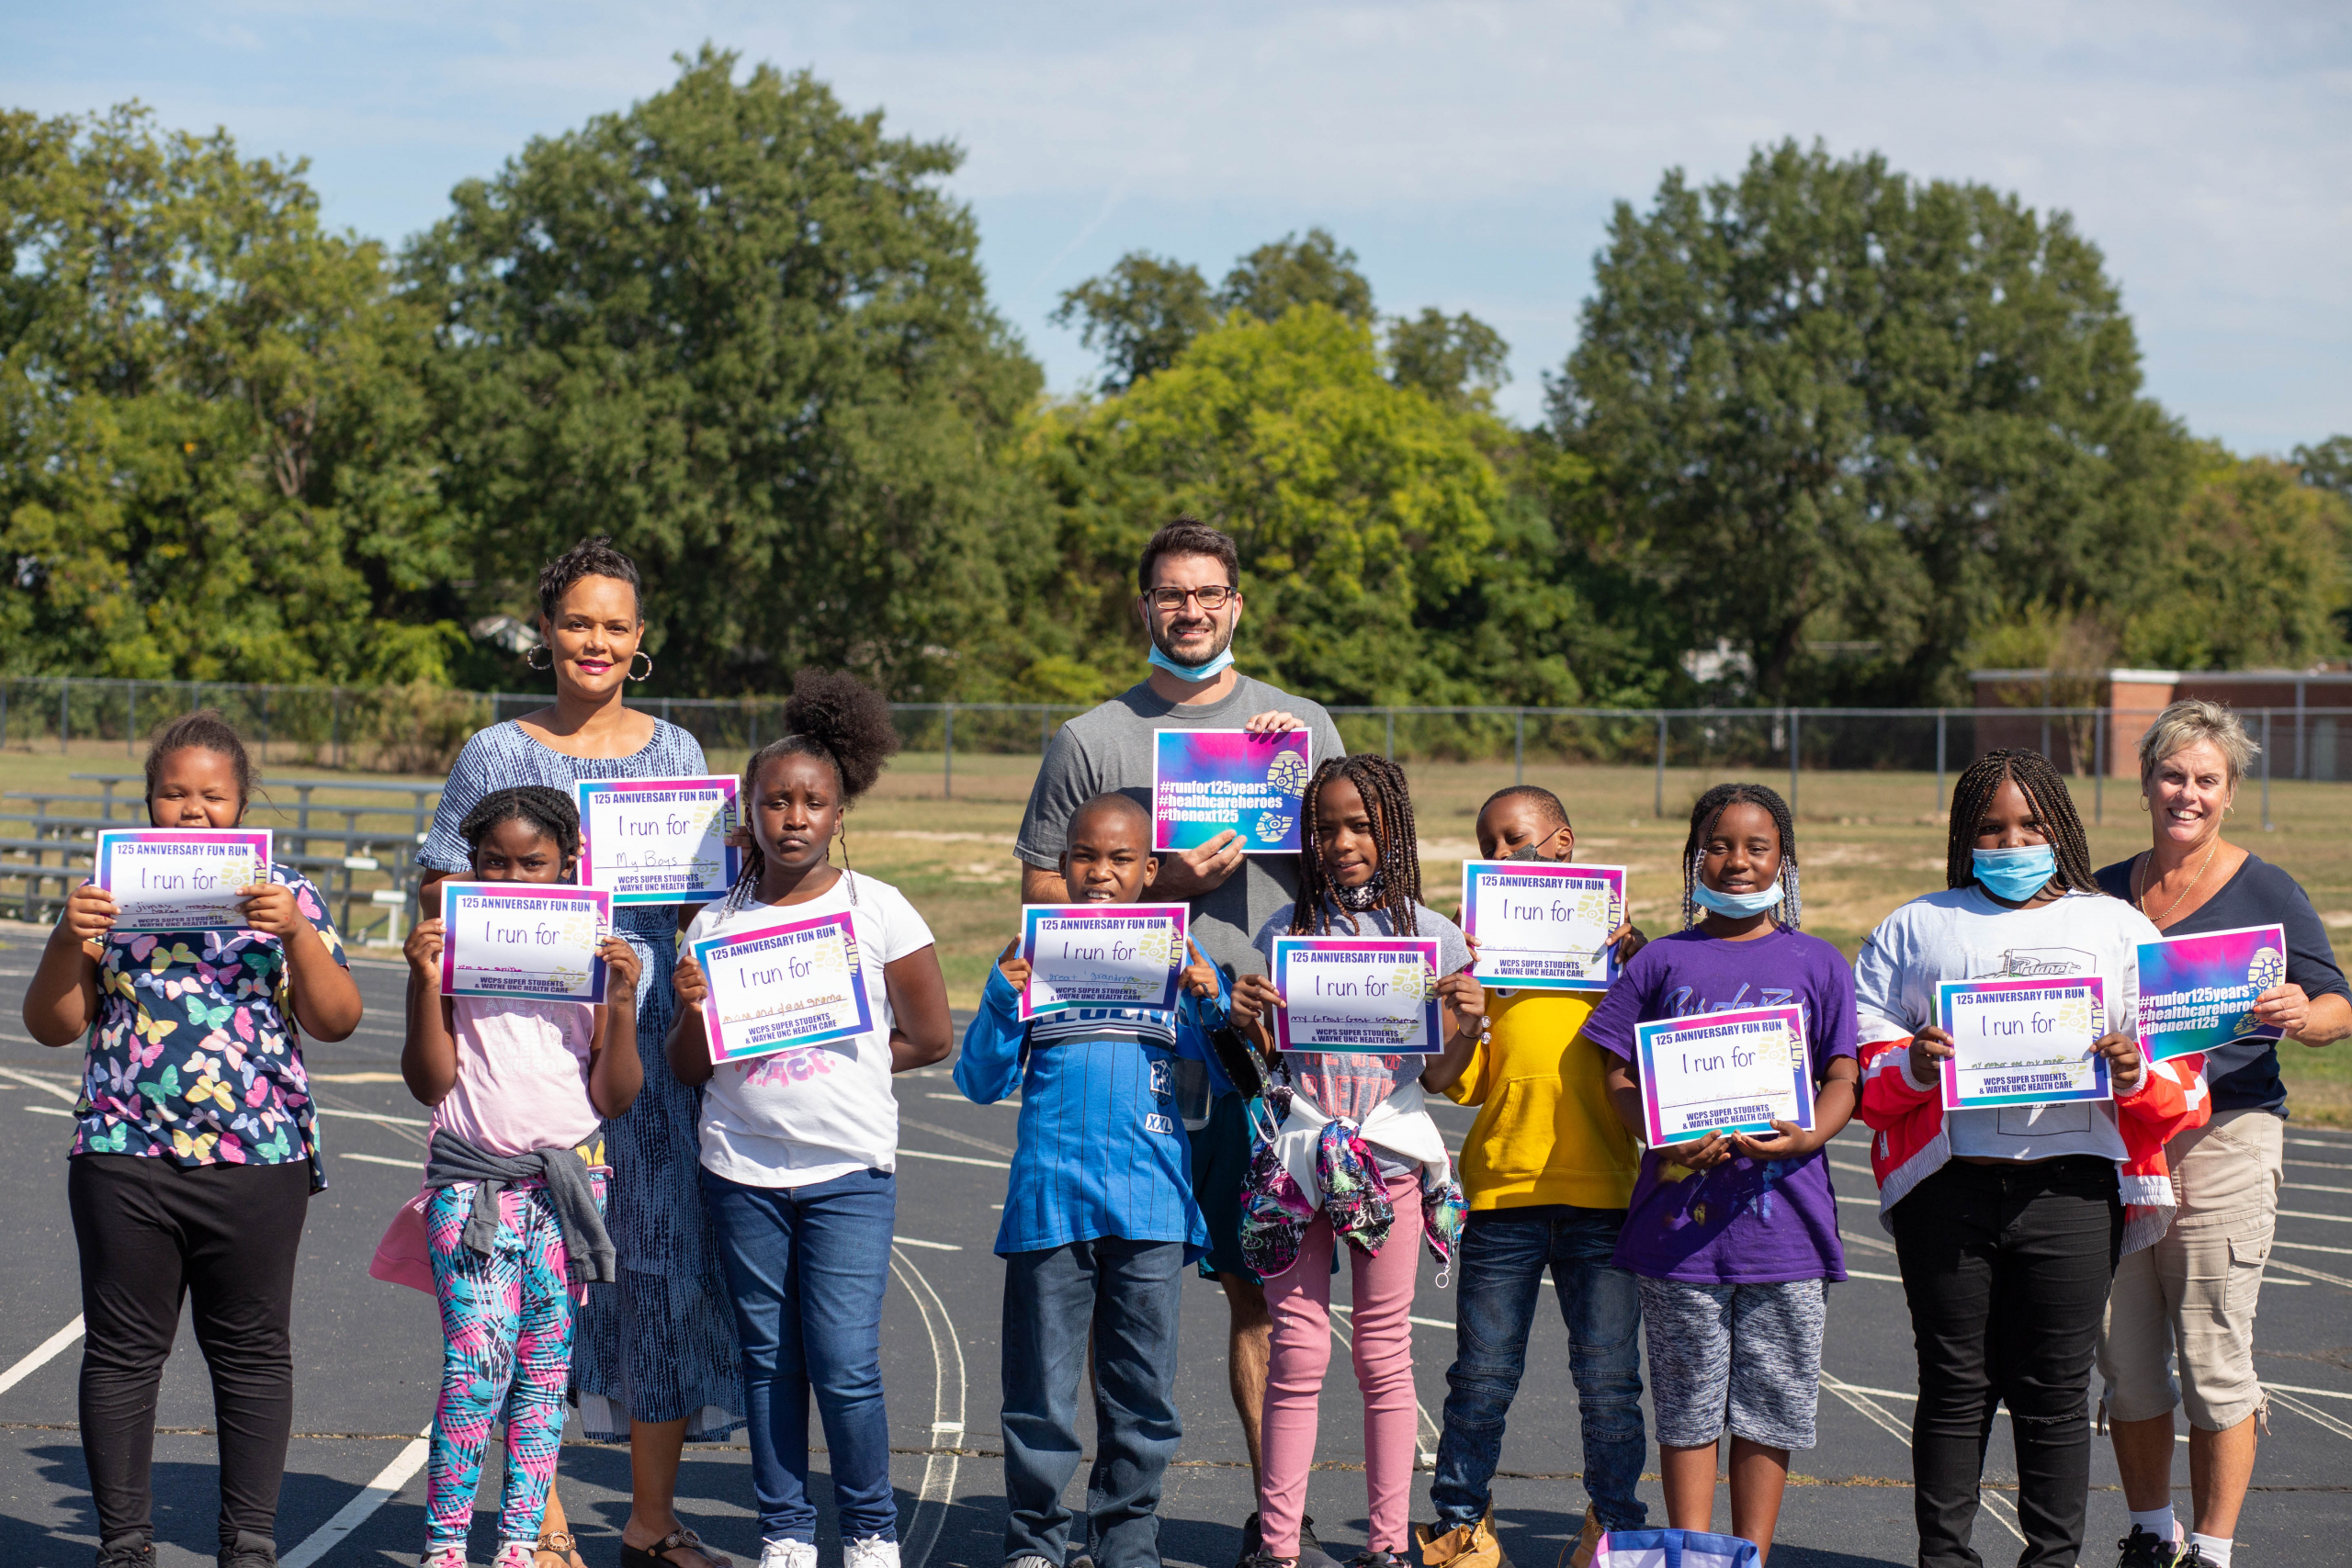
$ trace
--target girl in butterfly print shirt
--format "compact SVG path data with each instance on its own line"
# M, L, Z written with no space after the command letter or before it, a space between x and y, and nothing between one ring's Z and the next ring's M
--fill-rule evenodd
M317 888L289 868L278 865L243 896L245 929L154 934L115 932L112 897L89 885L73 892L26 996L23 1021L35 1041L58 1048L87 1037L84 1084L67 1177L82 1276L86 1334L79 1394L85 1457L98 1519L102 1564L152 1562L152 1487L147 1471L158 1387L186 1298L215 1378L221 1500L219 1562L226 1568L261 1568L274 1561L274 1520L293 1411L289 1324L294 1267L310 1194L325 1184L295 1022L324 1041L347 1037L361 1019L361 999ZM242 820L253 776L242 740L216 712L187 715L159 734L147 759L149 818L155 828L232 829Z

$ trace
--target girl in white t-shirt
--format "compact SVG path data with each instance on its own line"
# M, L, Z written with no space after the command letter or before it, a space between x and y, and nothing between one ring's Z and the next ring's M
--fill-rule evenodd
M898 1115L890 1075L944 1060L952 1048L949 1007L931 931L895 887L831 863L847 808L873 784L898 741L887 703L853 676L803 671L784 714L788 733L752 756L741 789L751 842L742 876L726 900L705 908L686 931L674 978L680 1008L666 1043L671 1069L683 1084L702 1086L700 1173L729 1280L741 1339L754 1488L763 1542L760 1568L814 1568L816 1513L806 1494L808 1408L812 1392L826 1438L847 1568L898 1568L898 1546L878 1334L894 1225ZM846 912L872 1025L869 1032L713 1066L704 1009L710 988L693 952L705 941Z
M506 1457L495 1568L530 1568L537 1548L568 1555L571 1538L560 1527L543 1538L561 1429L580 1288L614 1278L612 1246L601 1222L605 1176L594 1147L602 1120L626 1112L643 1086L633 1010L640 964L626 941L608 934L602 944L610 1003L440 996L444 923L437 918L420 922L403 948L411 967L402 1076L417 1100L434 1108L421 1219L445 1332L446 1359L428 1468L426 1568L462 1568L484 1450L493 1423L506 1425ZM575 805L560 790L531 784L485 795L462 823L474 881L568 883L580 849Z

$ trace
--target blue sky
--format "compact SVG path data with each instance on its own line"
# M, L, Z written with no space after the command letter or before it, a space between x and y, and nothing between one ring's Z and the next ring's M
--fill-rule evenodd
M0 0L0 104L59 113L141 98L175 126L226 125L248 152L308 155L330 221L394 241L433 221L458 179L491 171L525 143L660 89L674 73L669 56L707 40L788 68L811 67L854 108L883 107L895 131L956 140L968 154L952 186L978 214L993 297L1064 391L1091 373L1074 336L1046 321L1058 292L1136 247L1194 260L1213 277L1254 243L1320 223L1357 251L1385 310L1471 310L1514 345L1505 410L1524 420L1541 412L1543 375L1566 355L1612 201L1645 201L1669 164L1702 179L1735 172L1755 143L1791 135L1844 152L1876 148L1914 175L1980 179L2073 214L2105 251L2137 321L2151 389L2194 428L2245 451L2277 451L2352 428L2352 6L1789 0L1780 4L1097 4L776 5L233 0L198 6Z

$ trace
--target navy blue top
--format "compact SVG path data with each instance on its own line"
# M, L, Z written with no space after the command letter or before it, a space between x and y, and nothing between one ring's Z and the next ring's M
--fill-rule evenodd
M1184 994L1177 1010L1084 1007L1020 1021L1016 992L992 965L979 1011L967 1030L953 1074L958 1089L976 1103L991 1104L1020 1089L1017 1145L994 1251L1002 1257L1103 1237L1185 1244L1186 1262L1197 1261L1209 1249L1205 1225L1193 1191L1190 1143L1173 1103L1172 1067L1176 1056L1206 1057L1197 1036L1201 1012L1217 1007Z
M2250 853L2242 866L2211 900L2162 932L2167 938L2272 924L2282 926L2287 946L2287 979L2314 998L2330 994L2352 998L2325 929L2304 890L2285 870ZM2286 1090L2279 1076L2276 1042L2264 1037L2235 1041L2203 1055L2213 1112L2258 1108L2285 1117ZM2136 856L2098 871L2097 879L2103 891L2130 903Z

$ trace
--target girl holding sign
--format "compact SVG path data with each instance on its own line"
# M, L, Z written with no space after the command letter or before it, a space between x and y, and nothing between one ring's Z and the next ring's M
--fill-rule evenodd
M1865 1077L1860 1115L1879 1135L1870 1145L1884 1226L1894 1237L1920 1363L1912 1440L1920 1562L1929 1568L1970 1563L1984 1444L1998 1403L2010 1408L2019 1478L2017 1511L2030 1568L2076 1562L2085 1529L2091 1435L2086 1387L2117 1260L2161 1236L2176 1206L2163 1148L2167 1136L2206 1121L2208 1101L2199 1056L2147 1065L2136 1044L2137 945L2157 936L2145 916L2098 889L2083 828L2064 783L2039 751L2000 749L1977 761L1955 782L1948 837L1947 888L1899 908L1866 940L1855 967ZM2028 1035L2080 1010L2052 1058L2064 1070L2103 1069L2112 1097L2015 1095L2013 1103L1948 1108L1952 1085L1984 1081L1954 1071L1955 1038L1939 1021L1944 994L1971 997L1978 1032ZM2004 1001L2001 983L2045 981L2047 993L2095 978L2099 1005Z
M1418 1432L1409 1315L1417 1273L1412 1235L1419 1227L1442 1262L1449 1259L1463 1205L1445 1145L1424 1104L1424 1089L1442 1092L1460 1076L1481 1034L1485 991L1464 973L1472 955L1458 928L1421 902L1416 826L1403 771L1384 756L1330 758L1319 765L1306 795L1300 898L1261 928L1255 946L1272 968L1277 939L1294 935L1434 938L1439 953L1437 974L1411 976L1411 984L1433 986L1442 1029L1431 1054L1406 1055L1330 1051L1284 1053L1287 1079L1267 1097L1276 1131L1258 1142L1244 1195L1243 1240L1250 1267L1262 1276L1274 1326L1263 1422L1262 1551L1250 1561L1261 1568L1297 1561L1323 1382L1329 1357L1330 1261L1338 1237L1349 1242L1353 1276L1352 1355L1365 1409L1369 1541L1358 1562L1368 1568L1396 1568L1410 1550L1409 1505ZM1238 982L1232 1021L1271 1055L1274 1013L1286 1004L1272 980L1261 974Z
M573 1544L567 1529L542 1535L556 1468L575 1327L574 1289L614 1280L614 1251L601 1218L610 1173L601 1163L601 1121L626 1113L643 1084L634 1019L639 958L621 936L606 934L598 953L610 974L610 1003L442 995L443 920L418 923L403 948L411 968L402 1076L419 1102L434 1108L424 1190L411 1209L420 1216L445 1333L445 1363L428 1467L426 1568L463 1568L483 1453L494 1420L507 1427L496 1568L530 1568L535 1551L570 1557ZM579 852L578 814L570 797L547 786L516 786L485 796L462 823L476 881L553 885L570 881Z
M682 1008L666 1041L670 1066L682 1083L702 1086L700 1180L718 1232L741 1341L763 1568L814 1568L816 1511L807 1496L808 1410L812 1392L826 1438L848 1568L898 1568L897 1522L879 1360L879 1325L892 1244L898 1113L890 1075L944 1060L952 1047L950 1012L932 932L898 889L830 861L848 807L873 784L898 742L887 703L853 676L803 671L783 716L791 732L749 760L740 790L753 843L733 892L695 917L673 977ZM865 1031L818 1030L821 1043L797 1046L763 1036L795 1017L826 1021L863 1010ZM845 918L853 940L826 943L823 963L793 956L799 931ZM745 958L716 958L708 974L690 954L713 940L742 936ZM717 1011L722 1038L713 1040L706 1020Z
M1719 1440L1728 1427L1732 1530L1770 1556L1792 1450L1813 1448L1827 1283L1847 1278L1825 1145L1847 1125L1855 1107L1855 1012L1850 972L1834 946L1798 930L1801 904L1792 821L1782 797L1762 784L1718 784L1696 802L1684 852L1683 929L1643 946L1587 1021L1583 1034L1614 1058L1604 1077L1621 1119L1647 1144L1612 1263L1638 1277L1669 1526L1685 1531L1711 1529Z
M87 1038L67 1186L81 1267L85 1337L80 1381L81 1436L99 1529L102 1565L153 1562L151 1461L158 1386L187 1298L214 1382L220 1440L220 1562L227 1568L260 1568L274 1562L273 1527L292 1418L291 1304L295 1262L310 1196L326 1185L298 1030L337 1042L358 1026L362 1003L322 894L300 872L279 863L241 897L244 924L234 930L115 932L117 902L95 885L73 892L24 1000L24 1024L34 1040L53 1047ZM147 807L154 829L230 829L242 823L254 775L240 737L216 711L187 714L156 736L146 760Z

